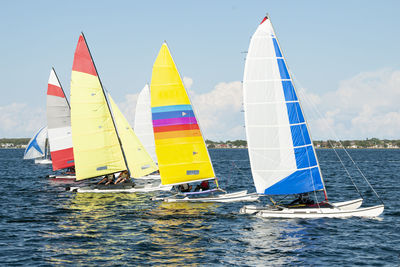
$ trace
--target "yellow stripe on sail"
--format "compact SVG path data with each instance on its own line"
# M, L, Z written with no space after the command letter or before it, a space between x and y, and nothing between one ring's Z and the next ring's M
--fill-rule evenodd
M76 180L82 180L124 170L126 167L111 116L107 103L97 76L75 71L72 71L71 78L71 123L75 165L76 169Z
M122 145L131 175L131 176L136 178L144 176L158 170L158 168L135 134L129 123L126 119L113 100L109 94L109 100L114 117L118 133L120 137Z
M210 179L215 176L205 143L200 130L179 130L177 131L155 132L155 143L162 184L179 184L194 181ZM179 74L165 42L161 48L153 67L151 86L151 108L170 106L185 105L191 105L190 101Z

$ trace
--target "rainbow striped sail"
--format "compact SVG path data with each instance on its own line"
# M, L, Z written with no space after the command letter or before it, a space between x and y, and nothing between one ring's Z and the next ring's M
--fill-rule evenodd
M212 164L197 120L189 98L166 43L164 43L161 48L153 67L151 86L151 106L153 126L156 150L161 178L162 185L172 185L204 180L213 179L215 176Z

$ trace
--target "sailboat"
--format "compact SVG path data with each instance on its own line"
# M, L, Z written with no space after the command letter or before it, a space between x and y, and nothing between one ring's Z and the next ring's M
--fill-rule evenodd
M146 150L150 155L153 161L157 163L157 156L155 150L155 145L153 129L150 99L150 90L148 84L146 84L139 94L138 96L135 113L134 127L134 131ZM160 179L160 175L153 173L140 178L141 179Z
M49 151L48 144L48 131L47 127L42 127L36 132L29 142L25 150L24 154L23 159L34 159L35 164L51 164L52 162L49 156L48 149Z
M77 181L111 175L124 171L128 172L129 177L141 177L158 170L156 166L134 133L131 127L114 102L106 93L100 79L85 38L82 32L79 38L74 57L71 78L71 121L76 177ZM75 192L103 193L114 192L147 192L161 190L170 190L172 186L167 186L151 183L139 185L130 182L128 183L107 185L107 186L94 184L81 187L71 187L66 189Z
M49 77L47 93L47 117L48 139L50 148L50 152L52 160L53 171L74 167L74 158L72 145L71 126L70 106L66 97L63 89L54 68L52 68ZM49 178L62 179L75 179L75 175L73 172L60 175L49 175Z
M245 65L243 85L244 106L246 131L252 175L257 193L273 197L298 194L300 198L296 204L286 205L275 203L269 206L259 207L251 205L243 207L240 212L268 218L316 218L327 217L342 218L354 216L371 217L380 215L384 209L384 204L360 209L363 199L359 199L337 203L332 203L328 201L326 190L317 157L299 99L273 28L270 20L267 15L258 27L251 39ZM307 198L307 194L323 190L325 201L313 203L308 200L303 203L302 198Z
M207 180L214 180L216 185L216 189L209 189L199 192L189 192L181 193L165 198L157 198L157 200L163 200L169 202L223 202L246 201L256 200L259 196L252 194L247 194L247 190L229 194L219 188L207 148L204 141L200 126L181 78L166 43L163 44L153 66L152 77L150 86L152 119L155 142L155 146L161 178L162 185L180 185L192 182L199 182Z

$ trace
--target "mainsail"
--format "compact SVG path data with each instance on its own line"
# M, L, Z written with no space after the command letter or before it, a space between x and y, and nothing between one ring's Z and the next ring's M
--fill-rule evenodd
M71 126L70 106L53 67L49 77L47 95L47 114L48 136L53 167L53 170L57 170L69 167L74 166L74 158L72 145Z
M31 139L28 144L25 150L23 159L32 159L44 157L46 156L46 147L47 131L47 127L41 127L35 134Z
M100 176L125 170L127 169L123 153L104 91L83 34L81 34L76 48L72 70L71 79L71 122L76 174L76 179L80 180Z
M155 145L153 128L150 98L150 93L149 86L146 84L139 94L137 101L135 115L134 127L134 131L141 142L154 161L157 162L157 156L155 150Z
M213 167L211 163L210 158L190 101L179 74L166 43L164 43L161 48L153 67L151 83L151 105L153 126L156 150L160 172L162 185L180 184L193 181L207 180L215 177Z
M122 146L124 150L127 161L128 166L132 177L137 178L142 177L155 171L159 169L158 168L134 132L129 123L113 100L109 94L108 97L111 107L115 122L121 142Z
M245 66L243 86L246 132L253 179L258 193L269 194L294 194L308 192L323 189L324 185L313 145L294 85L269 18L265 17L251 39Z

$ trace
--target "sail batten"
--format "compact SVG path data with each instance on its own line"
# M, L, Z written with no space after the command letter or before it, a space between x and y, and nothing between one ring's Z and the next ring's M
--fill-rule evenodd
M195 181L207 180L215 177L214 171L211 162L201 131L189 98L168 48L165 42L161 48L153 67L151 86L151 106L153 127L156 150L161 177L162 184L175 185Z
M244 95L244 104L247 139L253 177L257 192L265 194L294 194L323 189L323 183L313 145L295 88L270 20L266 17L258 27L251 40L246 60L243 85Z

